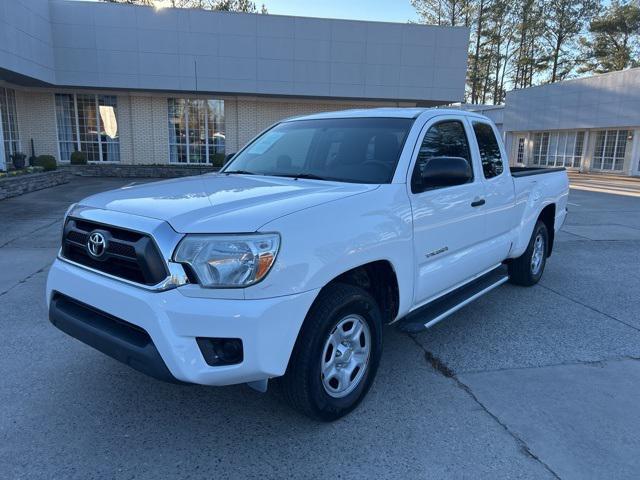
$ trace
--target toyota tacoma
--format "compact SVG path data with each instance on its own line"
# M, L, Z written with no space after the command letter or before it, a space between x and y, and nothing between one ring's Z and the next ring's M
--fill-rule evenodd
M141 372L163 380L217 386L244 383L264 392L270 379L276 379L287 402L306 415L329 422L355 409L372 385L382 353L384 325L393 324L410 333L425 329L507 281L528 287L538 282L567 213L568 181L565 169L510 168L503 143L494 125L484 116L459 110L382 108L317 114L280 121L256 137L229 159L218 173L131 186L91 196L70 207L65 216L61 249L49 272L46 293L50 321L62 331Z

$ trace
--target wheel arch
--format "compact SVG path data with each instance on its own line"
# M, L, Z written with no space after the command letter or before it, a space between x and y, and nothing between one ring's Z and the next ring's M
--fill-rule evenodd
M547 229L548 235L548 244L546 254L548 258L552 253L553 249L555 234L555 224L556 206L554 202L545 206L542 210L538 217L538 221L542 221L545 225Z
M393 264L388 260L376 260L352 268L343 272L332 279L322 288L318 294L318 298L328 286L337 283L342 283L357 286L369 292L377 301L381 311L383 319L383 323L390 323L397 317L400 303L400 290L397 275Z

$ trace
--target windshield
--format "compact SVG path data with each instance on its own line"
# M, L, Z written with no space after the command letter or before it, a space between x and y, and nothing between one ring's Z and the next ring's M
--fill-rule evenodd
M333 118L335 119L301 120L280 123L264 133L232 159L221 172L283 176L370 184L389 183L393 176L404 142L414 119L400 118Z

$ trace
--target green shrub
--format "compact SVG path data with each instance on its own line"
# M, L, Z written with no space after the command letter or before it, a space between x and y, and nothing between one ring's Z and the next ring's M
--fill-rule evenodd
M37 157L37 163L36 161L37 166L43 167L44 171L48 171L55 170L57 167L56 158L52 155L41 155Z
M210 156L210 160L212 165L215 167L219 167L219 168L223 166L225 162L225 158L226 158L224 153L217 153L212 156Z
M79 151L73 151L70 158L70 163L73 165L86 165L87 163L87 157L85 152Z

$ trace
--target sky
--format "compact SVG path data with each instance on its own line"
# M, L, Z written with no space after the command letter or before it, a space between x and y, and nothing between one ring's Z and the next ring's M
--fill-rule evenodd
M329 18L382 21L405 23L409 20L418 20L417 15L409 0L254 0L257 5L264 3L271 14L275 14Z
M410 0L253 0L259 8L264 3L270 14L330 18L381 21L405 23L410 20L418 21L418 17L415 10L411 5Z

